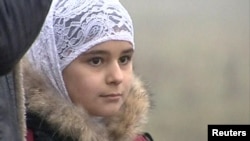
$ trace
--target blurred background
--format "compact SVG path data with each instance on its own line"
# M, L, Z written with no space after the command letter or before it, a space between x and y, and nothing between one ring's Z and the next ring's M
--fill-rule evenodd
M120 0L130 13L134 23L135 33L136 52L135 59L135 68L140 77L146 82L150 91L153 94L154 108L150 111L149 122L145 129L151 133L156 141L207 141L207 124L250 124L250 60L249 56L250 52L250 0L133 0Z

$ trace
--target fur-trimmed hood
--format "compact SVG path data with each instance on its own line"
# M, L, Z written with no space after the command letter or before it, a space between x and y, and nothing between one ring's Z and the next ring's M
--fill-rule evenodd
M130 91L129 95L120 111L116 116L97 120L89 115L81 108L74 105L70 102L62 98L55 94L56 90L52 88L52 86L47 85L46 80L41 76L34 72L28 64L27 60L23 60L22 62L23 68L24 84L26 103L28 113L29 112L35 113L48 122L52 126L58 129L58 132L63 135L67 135L79 139L79 141L132 141L134 137L138 134L142 132L143 125L147 122L147 116L150 105L149 95L144 87L142 82L135 76L133 86ZM101 121L104 124L100 124Z

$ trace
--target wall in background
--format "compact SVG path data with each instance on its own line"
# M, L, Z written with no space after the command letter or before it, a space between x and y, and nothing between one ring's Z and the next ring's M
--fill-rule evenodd
M154 105L153 109L150 113L149 123L146 128L154 137L156 141L202 141L207 140L207 124L250 124L250 57L249 59L250 47L250 4L249 0L180 0L158 0L154 1L150 0L120 0L128 10L131 15L134 22L135 28L136 55L135 60L135 70L147 84L153 96Z

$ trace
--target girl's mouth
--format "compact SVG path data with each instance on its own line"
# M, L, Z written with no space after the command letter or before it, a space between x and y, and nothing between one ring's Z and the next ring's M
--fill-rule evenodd
M100 97L104 98L110 101L118 101L122 96L122 94L120 93L110 93L112 94L108 94L100 95Z

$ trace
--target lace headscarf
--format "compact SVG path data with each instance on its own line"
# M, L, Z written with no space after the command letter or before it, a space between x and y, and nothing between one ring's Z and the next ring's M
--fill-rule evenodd
M51 7L40 33L28 53L29 59L36 70L43 75L49 80L49 84L53 85L58 91L61 96L69 100L70 100L63 80L62 73L63 69L82 53L85 52L92 47L100 43L110 40L121 40L130 42L134 46L134 37L132 21L128 13L118 0L53 0Z

